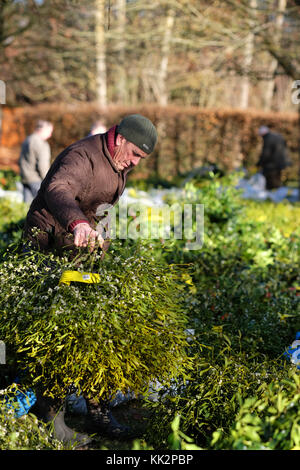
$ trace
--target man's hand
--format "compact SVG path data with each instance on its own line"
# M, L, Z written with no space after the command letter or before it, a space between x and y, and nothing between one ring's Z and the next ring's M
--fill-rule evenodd
M103 247L104 241L100 234L96 231L92 229L88 223L79 223L74 229L73 233L74 237L74 242L75 246L84 247L89 246L91 252L94 250L96 243L100 245L101 249Z

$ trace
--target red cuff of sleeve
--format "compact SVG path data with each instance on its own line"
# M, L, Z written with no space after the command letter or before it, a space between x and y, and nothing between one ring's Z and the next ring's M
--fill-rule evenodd
M74 229L76 225L78 225L80 223L87 223L88 225L88 221L87 220L79 219L74 221L69 225L68 230L69 232L73 232Z

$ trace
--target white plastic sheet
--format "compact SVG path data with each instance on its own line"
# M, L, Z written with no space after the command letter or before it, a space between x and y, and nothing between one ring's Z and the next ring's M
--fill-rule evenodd
M277 189L271 190L266 190L266 181L264 176L260 173L256 173L250 179L242 178L238 183L235 189L239 189L243 190L242 195L243 199L264 200L270 200L276 203L282 202L285 199L291 201L289 202L294 202L298 200L298 189L294 189L284 186Z

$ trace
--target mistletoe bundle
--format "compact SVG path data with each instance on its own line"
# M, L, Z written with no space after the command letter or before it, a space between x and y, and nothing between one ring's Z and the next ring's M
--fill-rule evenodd
M68 285L58 285L62 273L69 269L74 269L74 264L67 257L59 258L34 252L30 255L8 254L0 267L0 274L3 281L0 296L0 338L6 343L7 361L19 370L24 371L24 378L31 387L38 386L47 396L61 398L65 396L69 386L74 385L89 398L112 398L117 391L143 393L151 381L158 380L167 384L178 374L185 375L190 363L187 352L186 319L180 303L182 287L178 279L178 273L174 267L159 264L136 247L129 253L117 248L116 252L110 252L105 261L100 261L100 257L88 255L82 263L76 265L77 271L98 273L99 282L94 284L72 283Z

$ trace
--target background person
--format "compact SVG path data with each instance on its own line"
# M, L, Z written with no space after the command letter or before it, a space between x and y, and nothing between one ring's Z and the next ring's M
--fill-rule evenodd
M42 181L45 177L50 166L51 156L50 146L47 140L51 137L53 130L53 124L47 121L39 120L33 133L27 137L22 144L19 162L21 181L23 185L23 198L25 203L31 203L37 194Z
M282 184L281 178L282 170L289 166L290 166L285 140L279 133L271 132L267 126L261 126L258 131L263 140L263 147L258 161L257 166L262 168L262 173L266 180L266 189L269 190L279 188Z

